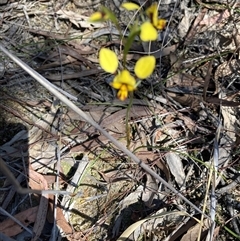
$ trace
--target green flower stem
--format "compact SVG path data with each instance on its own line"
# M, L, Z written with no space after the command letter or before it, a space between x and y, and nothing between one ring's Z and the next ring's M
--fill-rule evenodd
M130 92L130 93L129 103L127 107L126 118L126 128L127 142L127 146L128 150L130 146L130 141L131 143L130 138L131 140L130 133L130 127L128 123L129 123L129 119L130 111L132 107L133 103L133 92Z

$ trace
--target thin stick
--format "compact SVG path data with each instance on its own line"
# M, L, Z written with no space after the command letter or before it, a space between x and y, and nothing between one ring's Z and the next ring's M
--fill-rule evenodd
M147 165L140 160L130 151L123 145L109 134L109 133L99 126L96 122L80 109L72 102L63 95L53 87L53 85L46 79L30 67L17 57L9 52L8 50L1 45L0 46L0 50L6 54L9 57L24 70L42 85L55 96L58 98L65 104L80 116L87 122L97 129L98 130L106 137L118 148L122 151L128 156L136 163L148 173L158 180L164 185L178 196L187 203L198 212L209 218L209 216L204 213L195 205L186 198L177 190L168 183L162 178L158 175ZM19 183L18 186L19 188Z
M1 207L0 208L0 212L5 215L9 217L10 218L15 222L21 227L31 234L32 236L33 234L33 232L28 228L24 225L17 219L10 214Z

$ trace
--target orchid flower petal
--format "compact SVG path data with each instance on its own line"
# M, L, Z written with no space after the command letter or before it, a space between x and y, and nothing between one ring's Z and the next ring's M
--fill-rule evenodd
M125 2L127 3L124 3L120 6L122 7L129 11L137 10L141 8L140 7L138 4L130 2Z
M153 72L155 68L156 62L156 60L154 56L144 56L146 57L141 57L136 63L134 70L134 71L136 75L139 79L144 79L150 76Z
M157 31L154 27L150 22L146 22L141 25L140 39L143 41L153 41L157 39L158 35Z
M111 50L106 48L102 48L99 53L99 61L100 65L104 71L108 72L109 73L115 73L118 67L118 59L115 53L116 52L111 51Z

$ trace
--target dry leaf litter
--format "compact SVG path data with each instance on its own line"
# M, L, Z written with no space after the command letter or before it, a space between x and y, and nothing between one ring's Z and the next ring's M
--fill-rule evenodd
M238 240L224 228L226 227L240 237L239 202L239 78L240 68L239 51L240 47L239 16L240 6L238 1L179 1L171 0L161 1L159 12L169 22L166 28L159 36L159 40L150 46L135 41L128 56L130 70L136 61L150 49L159 62L153 76L143 82L134 95L132 106L127 120L126 112L129 102L116 101L116 94L108 84L112 79L99 68L97 52L107 44L120 54L121 47L118 32L110 23L89 23L86 19L103 4L114 11L124 30L129 22L134 21L134 15L120 9L121 1L84 1L80 0L66 1L0 1L1 31L1 44L46 78L112 135L125 145L158 174L201 209L206 205L208 214L215 213L216 224L213 228L205 218L202 227L191 217L179 215L179 211L184 211L198 219L202 218L194 210L130 160L97 131L59 101L2 53L0 66L1 74L0 156L21 185L34 189L63 189L75 194L71 195L21 195L1 172L0 212L0 237L4 240L96 240L116 240L131 224L137 224L128 235L128 240L197 240L200 231L201 240L209 240L210 230L215 240ZM216 170L209 189L208 182L213 162ZM211 206L214 201L209 194L215 194L217 202L213 212Z

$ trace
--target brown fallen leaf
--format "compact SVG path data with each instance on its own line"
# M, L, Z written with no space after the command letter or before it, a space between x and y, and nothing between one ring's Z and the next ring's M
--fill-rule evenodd
M169 240L170 241L174 241L180 239L178 238L184 234L197 223L196 219L192 218L190 218L190 217L185 220L185 224L179 225L179 226L173 234L171 234L171 236ZM196 216L195 218L197 218Z
M71 227L67 221L64 216L61 208L59 207L57 207L56 222L58 227L60 227L66 235L74 233ZM48 208L47 218L50 223L53 223L54 219L54 197L53 195L49 195L49 210Z
M10 237L14 236L22 232L23 231L22 228L11 219L7 219L0 223L0 232ZM18 220L24 225L27 226L32 223L35 222L36 219L39 206L37 206L28 209L17 214L14 217Z
M207 219L205 219L203 223L203 224L202 228L198 222L195 226L194 226L188 230L188 231L181 239L181 241L196 241L198 237L200 231L201 233L201 237L205 236L206 235L206 231L209 229L210 225L209 220ZM201 231L200 229L201 227Z
M41 197L38 211L36 220L34 224L33 231L35 235L31 240L32 241L36 241L41 234L44 227L45 222L47 214L48 206L48 194L42 194ZM29 185L30 187L35 189L46 190L48 189L48 185L46 179L40 174L33 170L32 169L30 164L29 173Z
M213 16L207 17L203 19L199 22L199 25L205 25L209 27L210 26L216 26L218 24L222 24L222 22L227 20L230 16L230 13L228 9L227 9L223 11L218 13L217 14Z
M83 241L87 241L87 239L82 232L75 232L74 234L67 236L67 239L70 241L75 241L79 240Z
M150 151L140 151L136 153L136 155L137 157L144 162L149 164L149 161L154 164L161 170L162 170L165 175L167 181L171 180L170 179L170 173L168 168L164 162L159 154L156 154Z
M46 174L48 175L44 175L45 180L47 181L48 185L51 185L55 183L56 181L56 179L57 175L53 174ZM61 167L60 168L59 178L59 182L62 186L62 184L66 184L66 177L63 173L63 171Z
M240 106L240 102L233 101L229 101L224 99L222 99L215 97L207 97L206 101L209 103L216 104L214 105L219 105L231 107L236 107Z
M179 103L184 106L188 106L193 109L198 110L200 107L200 102L204 102L203 97L199 95L184 94L183 96L168 92L170 93L167 94L173 98L173 99ZM221 99L217 97L213 97L209 96L210 97L206 97L206 102L204 103L210 104L226 106L232 107L236 107L240 105L240 102L233 101L229 101L224 99Z
M193 133L195 133L197 128L196 123L189 117L180 113L179 112L178 117L179 119L183 121L186 127Z
M196 77L190 74L184 73L177 73L170 77L168 81L167 82L166 87L176 87L174 86L183 87L187 87L189 91L193 91L192 90L201 88L204 84L204 82L203 78L199 77Z

